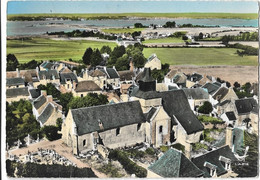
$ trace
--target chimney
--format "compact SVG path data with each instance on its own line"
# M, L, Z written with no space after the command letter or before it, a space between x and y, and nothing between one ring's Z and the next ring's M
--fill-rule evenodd
M17 76L18 77L20 77L20 72L18 68L16 68Z
M129 70L133 72L134 70L134 64L132 59L131 59L129 64L130 68Z
M226 145L230 145L229 146L232 150L233 146L233 137L232 128L231 127L227 127L226 130Z
M74 87L72 87L75 91L77 84L75 80L74 79L73 81L73 85L72 86Z
M53 100L53 99L52 95L48 95L47 98L47 102L52 102Z
M116 70L114 65L113 68L114 69Z
M47 94L46 90L41 90L41 95L47 96Z
M73 73L77 76L76 70L73 70Z

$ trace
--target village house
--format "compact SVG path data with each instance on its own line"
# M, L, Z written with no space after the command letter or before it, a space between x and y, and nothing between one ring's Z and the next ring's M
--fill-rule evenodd
M7 78L6 81L6 88L9 89L13 88L17 88L21 87L19 88L25 87L25 82L23 78L19 77L15 78Z
M36 69L24 70L20 70L17 68L16 67L16 71L7 71L6 74L6 78L23 78L26 84L33 84L35 82L39 82Z
M22 87L18 88L7 88L6 91L6 101L10 103L14 101L18 101L22 99L25 100L27 100L29 96L28 87Z
M197 112L198 108L199 107L203 105L205 103L203 102L209 101L209 95L204 89L200 88L194 88L188 89L184 88L183 90L185 94L186 95L189 102L189 104L194 113Z
M201 79L202 81L203 77L202 75L197 73L193 73L192 75L187 74L186 77L187 75L186 86L188 88L190 88L196 84L198 84Z
M62 112L62 106L53 101L53 99L51 95L47 96L47 95L46 91L41 91L41 95L32 102L33 108L33 113L36 118L36 119L40 124L41 126L48 125L56 125L56 120L63 117Z
M148 168L148 173L147 177L150 178L184 178L191 177L193 178L198 177L202 177L205 173L201 170L192 162L180 151L176 149L172 148L171 148L161 157L151 165Z
M211 102L213 105L217 105L215 104L220 103L226 100L228 100L233 101L238 99L238 98L232 87L228 88L224 86L221 87L212 95Z
M183 90L176 90L160 92L155 91L156 89L156 84L155 80L151 76L151 69L144 68L144 77L139 81L139 87L135 88L131 94L130 100L139 100L141 104L144 113L151 111L151 108L159 108L164 116L158 116L158 121L160 121L159 117L164 118L164 124L157 126L157 122L156 124L155 131L152 130L152 121L150 122L152 134L155 134L156 139L161 139L162 135L165 139L155 142L156 147L165 143L170 143L174 141L178 142L186 146L187 154L191 151L191 143L199 142L202 131L204 128L200 121L197 118L190 108L190 106L186 96ZM154 143L152 139L150 143ZM158 137L156 132L159 132ZM152 137L146 136L151 139Z
M192 162L201 170L205 172L204 173L203 177L214 177L212 178L221 177L225 178L230 177L235 177L238 175L232 171L231 167L231 163L234 162L238 161L237 159L232 152L229 146L227 145L222 147L215 150L210 151L202 155L192 158Z
M94 81L102 90L109 88L109 86L113 89L119 89L120 87L120 78L118 73L115 67L111 68L103 67L98 67L94 70L91 70L90 72L86 69L82 74L81 78L79 78L79 81L88 80Z
M209 94L209 95L213 96L216 91L221 87L221 83L217 82L213 82L215 83L207 83L200 87L206 89Z
M235 104L236 108L235 112L237 116L238 126L242 126L256 134L258 133L258 111L259 113L258 105L257 101L253 98L243 98L245 99L241 99L235 100Z
M170 70L172 71L168 72L164 78L164 83L167 84L176 84L179 88L183 88L186 87L186 82L187 78L186 75L178 70Z
M220 114L220 118L224 121L226 121L224 122L228 125L232 125L230 126L234 127L236 126L237 118L234 112L232 111L228 111L230 112L226 112L221 115Z
M75 71L73 72L67 70L69 69L64 69L64 72L62 73L60 73L60 84L59 88L62 94L63 93L72 92L78 82L77 75Z
M51 70L58 69L56 68L60 65L59 64L58 62L54 62L44 61L40 66L40 70L42 70L42 69L46 71Z
M29 99L33 101L34 100L40 96L41 94L41 90L37 89L36 89L32 88L34 89L29 89Z
M136 101L122 103L112 104L98 106L88 107L76 109L70 109L66 118L62 126L62 138L63 142L72 148L74 154L84 153L88 151L96 149L98 144L104 145L106 147L111 148L115 148L128 146L143 142L145 141L145 118L142 111L140 103Z
M161 70L161 62L156 55L157 54L152 54L147 60L147 61L144 66L146 68L150 68L152 70L154 69Z
M77 83L73 86L73 88L72 92L73 96L82 97L86 96L89 93L98 93L98 94L102 93L102 89L93 81L81 81Z
M34 87L36 87L41 84L43 85L47 85L47 83L58 84L60 83L58 82L60 82L58 73L56 69L46 70L39 70L38 66L36 69L38 78L39 78L39 82L35 82L33 83Z

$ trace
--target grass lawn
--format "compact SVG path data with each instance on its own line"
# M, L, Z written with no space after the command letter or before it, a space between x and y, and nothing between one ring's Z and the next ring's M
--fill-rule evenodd
M19 17L23 16L24 17L40 17L38 16L45 17L51 17L58 18L56 17L69 18L76 18L97 19L117 19L127 17L141 17L152 18L156 17L175 18L195 18L193 19L200 18L229 18L250 19L257 19L259 14L255 13L115 13L97 14L99 13L91 14L59 14L53 13L55 14L23 14L15 15L15 14L7 16L8 20L11 18Z
M11 53L15 55L20 63L28 62L29 61L34 59L35 60L67 60L70 58L74 60L80 60L85 52L86 48L91 47L92 49L97 48L102 49L100 48L104 45L108 45L112 48L116 46L116 43L104 42L91 41L83 40L67 41L57 40L53 40L41 38L34 38L30 40L7 40L7 54Z
M132 33L136 31L139 32L137 31L141 31L145 29L143 28L110 28L108 29L102 29L101 31L105 32L106 33L111 33L115 34L124 33Z
M185 42L181 39L183 38L168 37L166 38L152 39L146 40L142 42L143 44L152 43L181 43Z
M247 56L241 57L236 54L237 49L233 48L145 48L143 51L146 58L148 58L151 54L155 53L162 63L167 63L171 65L238 65L257 66L258 64L258 57L256 56Z

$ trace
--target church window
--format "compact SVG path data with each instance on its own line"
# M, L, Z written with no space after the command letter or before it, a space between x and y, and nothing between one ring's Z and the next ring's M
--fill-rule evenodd
M162 133L163 131L163 126L159 126L159 133Z
M117 128L116 131L116 136L120 134L120 128Z
M86 144L86 140L83 140L83 146L87 145Z

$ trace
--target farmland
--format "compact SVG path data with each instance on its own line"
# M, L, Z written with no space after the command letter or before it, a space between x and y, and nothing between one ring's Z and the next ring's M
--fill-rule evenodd
M236 54L237 49L231 48L146 48L145 50L144 48L144 53L145 57L149 57L151 54L155 53L162 62L163 63L167 63L173 65L206 65L204 66L211 65L232 65L257 66L258 62L257 56L245 56L241 57Z
M15 55L21 64L22 63L27 62L34 59L35 60L69 60L67 59L79 60L81 59L86 49L86 48L91 47L92 49L97 48L102 49L100 48L104 45L108 45L112 48L116 46L116 43L108 42L102 42L82 40L72 41L53 40L41 38L31 38L33 39L25 40L7 40L7 54L11 53Z

